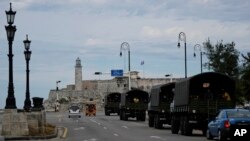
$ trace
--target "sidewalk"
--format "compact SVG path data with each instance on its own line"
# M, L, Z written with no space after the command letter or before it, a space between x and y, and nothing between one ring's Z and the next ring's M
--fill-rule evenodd
M14 141L18 140L27 141L32 141L32 140L36 141L41 140L41 141L43 140L54 141L58 141L63 140L66 136L67 132L67 128L61 127L57 127L57 132L56 130L55 134L47 136L32 136L22 137L24 136L16 137L5 137L5 140L9 140ZM4 141L2 136L0 134L0 141ZM2 127L0 124L0 132L1 134L1 129Z

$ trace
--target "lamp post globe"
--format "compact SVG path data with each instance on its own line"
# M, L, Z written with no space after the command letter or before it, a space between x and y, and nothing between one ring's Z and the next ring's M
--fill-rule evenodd
M10 3L10 10L8 11L4 11L6 12L7 22L9 25L12 25L14 22L16 11L12 11L12 3Z
M31 107L30 93L29 88L29 71L30 73L29 66L29 62L31 55L30 46L31 41L29 40L28 39L28 35L26 35L26 40L23 41L25 50L24 52L26 63L26 97L24 103L24 110L26 111L30 111Z
M6 104L5 109L16 109L16 102L14 94L14 90L13 75L13 56L14 56L12 52L12 45L13 43L16 30L16 26L13 26L15 16L16 12L14 11L12 11L12 6L10 2L10 10L8 11L6 11L7 20L8 26L5 26L9 48L9 52L8 56L9 60L9 78L8 91L8 95L6 99Z

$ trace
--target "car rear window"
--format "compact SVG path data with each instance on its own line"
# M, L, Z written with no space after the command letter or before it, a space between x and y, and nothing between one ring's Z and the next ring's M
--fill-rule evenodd
M227 111L227 114L228 118L250 118L250 111Z

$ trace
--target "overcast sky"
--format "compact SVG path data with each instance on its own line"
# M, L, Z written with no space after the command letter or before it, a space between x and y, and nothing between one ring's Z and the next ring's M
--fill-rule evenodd
M198 55L195 59L193 56L195 44L201 44L209 38L214 45L223 39L223 43L228 43L234 41L238 50L244 54L250 51L250 0L0 0L0 46L0 108L4 108L8 89L8 43L4 26L7 25L5 10L9 10L9 2L12 2L12 8L16 13L15 24L17 28L13 45L14 61L14 79L15 95L18 108L23 108L23 103L25 96L26 72L26 66L23 52L24 48L23 41L27 33L31 42L31 47L32 53L30 63L30 93L32 98L38 96L47 99L50 89L56 89L56 80L62 80L58 87L62 88L69 84L74 84L74 73L75 61L78 57L81 59L83 68L83 80L98 79L111 79L110 75L95 76L93 72L97 72L109 73L111 69L125 69L127 72L127 60L126 56L127 52L124 52L124 56L119 57L120 45L124 42L128 42L130 46L131 56L131 70L139 71L141 76L149 78L162 78L166 74L173 74L174 77L184 77L184 43L181 41L181 48L177 48L178 34L183 31L186 35L187 45L187 72L189 77L200 72L200 64ZM145 62L143 66L140 64L141 60Z

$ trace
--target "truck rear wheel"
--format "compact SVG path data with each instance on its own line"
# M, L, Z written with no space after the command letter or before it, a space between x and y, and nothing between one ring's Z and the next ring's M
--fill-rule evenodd
M141 121L145 121L146 119L146 115L144 113L141 118Z
M179 128L180 124L178 119L175 118L177 117L173 117L171 121L171 130L172 134L178 134L179 130Z
M122 114L123 115L122 111L120 111L120 115L118 116L120 116L120 120L123 120Z
M161 122L160 123L160 119L159 115L155 115L154 120L154 127L158 129L162 129L163 126Z
M122 119L126 121L127 119L128 121L128 116L127 118L126 114L124 110L122 113Z
M148 116L149 120L148 118L148 125L149 127L153 127L154 125L154 116L150 114Z
M184 132L183 135L190 136L192 133L192 128L189 123L188 117L186 117L188 116L184 117L183 124L183 129L184 127L183 132Z
M137 114L139 115L136 115L137 122L138 121L145 121L146 117L146 115L144 111L142 111Z
M106 108L105 110L105 114L106 116L110 116L110 114Z

